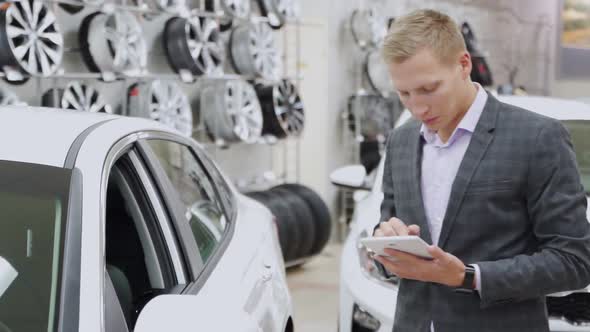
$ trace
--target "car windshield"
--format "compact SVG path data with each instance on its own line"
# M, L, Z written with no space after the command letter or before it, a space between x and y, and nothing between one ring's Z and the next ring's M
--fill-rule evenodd
M59 302L61 271L61 262L65 224L71 175L71 171L61 168L0 160L0 332L37 331L56 331Z
M578 166L581 176L582 183L587 193L590 192L590 121L584 120L576 120L574 121L563 121L564 124L571 134Z

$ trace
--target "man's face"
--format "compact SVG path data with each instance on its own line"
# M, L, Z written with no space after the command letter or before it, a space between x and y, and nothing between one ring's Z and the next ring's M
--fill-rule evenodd
M462 111L461 102L465 100L466 90L469 85L466 84L471 70L471 62L468 52L457 54L456 60L451 63L441 63L432 53L429 49L424 49L402 63L390 63L389 68L390 75L400 97L401 101L414 117L423 123L430 129L435 131L456 126Z

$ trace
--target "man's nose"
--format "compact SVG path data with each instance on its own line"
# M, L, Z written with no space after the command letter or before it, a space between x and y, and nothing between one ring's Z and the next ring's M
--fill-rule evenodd
M425 116L429 109L427 105L414 105L411 109L411 110L415 117L416 117L419 119L423 119L424 115Z

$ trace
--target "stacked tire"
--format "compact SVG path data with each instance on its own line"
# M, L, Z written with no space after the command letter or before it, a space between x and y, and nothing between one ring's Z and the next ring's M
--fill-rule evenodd
M284 258L287 263L301 262L306 258L319 254L329 241L331 229L331 218L329 210L325 203L318 194L308 187L298 184L283 184L266 191L248 193L247 195L268 207L274 215L277 223L280 243Z
M485 87L493 85L493 79L490 67L489 66L483 53L480 48L472 28L468 22L464 22L461 26L461 32L465 41L466 47L472 58L472 64L471 79Z

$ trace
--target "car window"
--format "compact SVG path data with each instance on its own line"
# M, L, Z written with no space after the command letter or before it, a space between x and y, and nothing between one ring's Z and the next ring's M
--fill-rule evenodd
M218 191L209 177L203 166L189 147L172 141L151 139L146 141L158 160L183 204L185 217L190 226L204 263L206 263L217 247L227 226L227 221Z
M196 150L197 154L203 165L207 170L211 178L214 183L219 194L219 197L225 208L227 212L229 220L233 220L237 211L237 209L235 201L235 197L226 179L218 168L213 162L210 156L206 152L201 150Z
M575 121L563 121L564 124L569 131L571 136L578 165L579 170L581 174L581 180L586 192L590 192L590 121L579 120Z
M59 300L62 263L62 250L66 226L66 217L68 209L68 195L71 177L71 170L46 166L0 161L0 331L52 331L56 329L59 312Z
M164 238L160 223L155 212L151 201L146 192L145 185L136 171L135 166L128 156L123 156L114 165L109 176L107 188L105 222L106 233L105 240L106 264L105 268L111 280L129 330L133 329L140 312L149 301L158 295L167 294L179 284L179 277L175 272L171 256Z

